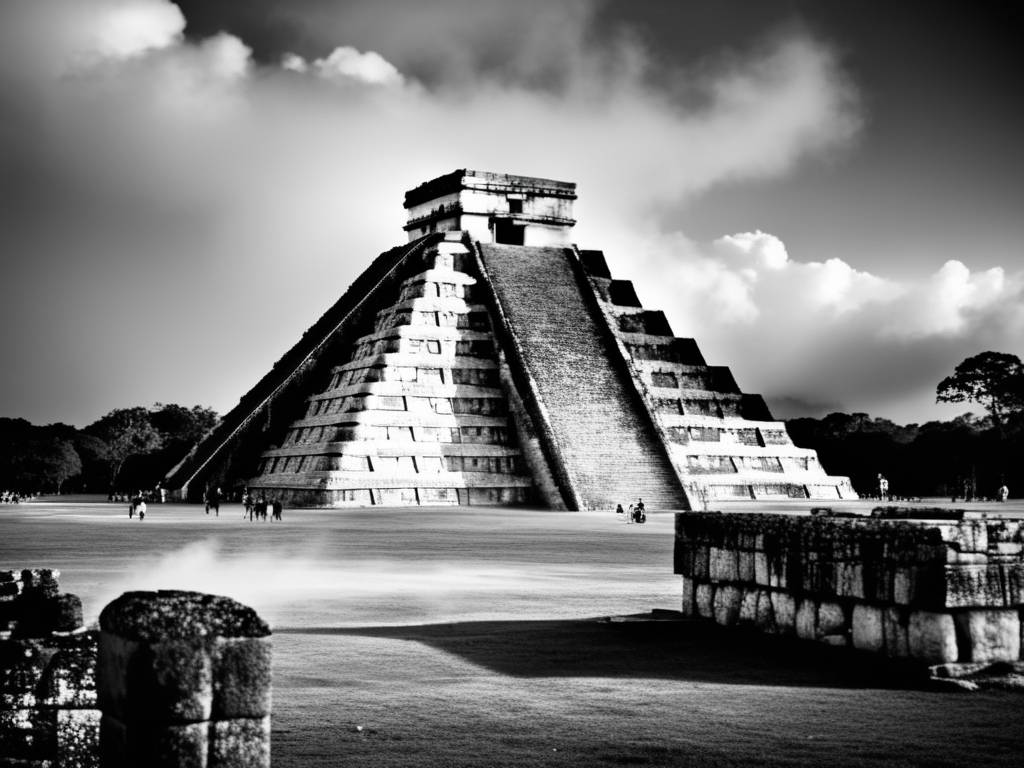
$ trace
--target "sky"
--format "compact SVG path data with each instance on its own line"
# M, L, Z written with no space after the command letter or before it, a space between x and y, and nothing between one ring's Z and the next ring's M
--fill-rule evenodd
M0 416L85 425L116 407L173 402L228 411L379 253L404 241L403 191L459 167L557 178L578 183L576 243L604 251L615 276L633 280L645 307L665 310L677 335L695 337L710 364L730 365L743 391L763 393L778 418L856 410L903 423L953 417L968 408L935 402L935 385L966 357L988 350L1024 355L1024 51L1024 4L1013 2L790 0L672 2L611 0L355 0L251 0L4 0L0 13Z

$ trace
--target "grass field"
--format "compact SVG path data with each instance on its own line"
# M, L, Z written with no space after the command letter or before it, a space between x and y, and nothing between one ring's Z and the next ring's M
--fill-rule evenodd
M693 623L648 621L610 622L601 619L679 607L679 583L671 573L672 517L652 514L646 526L627 526L613 514L480 509L286 511L284 523L248 523L237 505L226 505L215 518L192 506L152 506L145 522L129 521L122 505L60 501L0 508L0 567L59 567L65 590L81 595L89 616L126 588L186 588L231 595L257 608L274 628L275 691L273 737L274 767L323 766L802 766L1019 765L1024 734L1024 695L1012 692L946 693L920 689L879 661Z

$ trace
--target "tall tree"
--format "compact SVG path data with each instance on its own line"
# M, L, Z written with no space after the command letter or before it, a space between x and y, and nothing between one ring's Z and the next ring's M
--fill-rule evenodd
M82 469L82 461L74 446L69 440L53 438L40 443L32 460L34 476L51 484L59 495L65 481L79 474Z
M943 379L937 387L937 402L974 402L983 406L989 413L997 430L1001 430L1008 415L1024 410L1024 365L1017 355L988 351L966 359L956 366L953 374Z
M166 444L178 444L190 447L196 443L217 424L219 418L216 412L209 408L197 405L190 408L175 404L156 403L150 410L150 421L153 426L162 436Z
M106 443L111 466L110 482L112 487L116 487L116 482L126 460L133 455L147 453L161 447L163 440L160 434L152 425L149 411L142 407L124 409L115 409L85 429L89 432L98 437Z

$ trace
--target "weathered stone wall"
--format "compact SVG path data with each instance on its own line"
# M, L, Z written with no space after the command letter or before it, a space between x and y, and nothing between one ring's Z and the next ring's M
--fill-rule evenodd
M723 625L751 626L764 631L910 659L932 667L935 674L952 675L975 671L996 664L1020 664L1024 589L1024 525L1021 521L982 518L953 521L903 521L768 514L681 513L677 515L674 571L682 576L682 610L686 615L704 617Z
M75 768L99 766L98 753L100 713L97 706L95 675L97 652L97 634L82 627L82 603L76 595L59 593L58 571L43 569L0 572L0 766Z
M222 768L258 768L270 766L271 658L268 626L250 609L224 597L188 592L128 592L107 606L100 617L101 631L87 631L82 625L81 603L75 595L60 595L56 570L0 571L0 768L157 768L218 766Z

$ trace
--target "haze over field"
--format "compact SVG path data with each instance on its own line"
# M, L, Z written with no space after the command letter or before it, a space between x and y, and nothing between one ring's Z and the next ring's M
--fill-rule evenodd
M203 403L226 412L379 252L402 240L401 192L458 166L547 176L579 182L577 243L605 250L616 276L633 278L646 305L666 309L677 334L698 338L710 363L731 365L744 390L765 393L781 417L840 409L865 411L901 422L953 416L963 408L934 404L934 386L961 359L989 348L1024 355L1023 149L1019 4L788 2L661 3L444 0L438 3L303 0L289 3L147 0L12 0L0 6L0 251L0 282L9 287L0 308L0 358L13 374L0 382L0 415L83 424L116 407L163 402Z
M885 766L1017 765L1024 727L1019 716L1020 692L983 691L968 695L923 691L894 676L883 661L844 655L842 664L816 643L799 644L696 623L603 623L596 618L678 608L682 587L672 571L673 516L652 514L647 524L627 526L613 513L560 513L513 509L286 510L282 524L242 521L239 506L225 504L219 517L206 517L201 506L152 505L145 521L129 520L123 505L48 502L0 507L0 564L60 567L62 589L83 596L90 617L124 588L194 588L238 597L258 609L274 629L272 747L274 768L334 766L340 763L391 767L644 765Z

